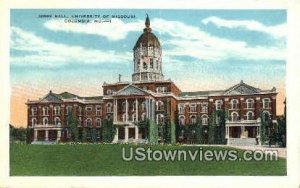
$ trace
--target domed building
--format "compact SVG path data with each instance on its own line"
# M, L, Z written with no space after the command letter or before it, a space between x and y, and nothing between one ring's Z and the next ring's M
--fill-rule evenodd
M34 129L34 133L32 139L34 143L41 141L52 141L62 140L66 141L71 139L69 116L72 115L76 120L79 133L79 138L82 138L83 132L87 132L87 139L95 139L101 141L102 136L103 123L110 121L116 126L116 133L112 142L118 143L131 142L145 142L147 132L145 127L137 125L146 120L150 120L156 124L164 127L168 124L175 124L176 127L182 127L195 124L203 126L201 138L205 144L208 140L208 131L210 126L216 127L221 126L220 119L216 114L220 111L226 111L228 115L221 140L225 140L228 144L255 145L260 135L260 125L262 113L266 114L274 121L276 121L276 89L264 90L248 85L242 81L228 89L220 90L201 91L184 92L180 90L172 80L165 80L162 70L162 47L159 40L153 32L150 26L150 20L147 14L144 31L137 40L133 48L133 73L131 82L122 81L120 77L118 82L114 83L103 83L103 96L87 97L82 97L68 92L56 93L51 91L39 100L28 100L27 104L28 108L28 127ZM175 134L177 142L186 143L194 143L195 133L186 134L183 129ZM164 142L160 131L159 136L159 141Z

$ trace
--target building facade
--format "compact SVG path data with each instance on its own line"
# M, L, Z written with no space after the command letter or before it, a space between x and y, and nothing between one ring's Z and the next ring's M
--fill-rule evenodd
M131 82L125 82L120 80L116 83L103 83L103 96L87 97L82 97L66 92L58 94L51 91L40 100L27 100L28 112L28 127L33 128L34 132L33 140L68 140L70 133L67 117L70 112L78 122L79 136L84 128L94 128L96 131L97 138L101 138L101 127L104 119L112 120L114 125L117 125L116 132L113 142L137 142L145 139L144 131L137 126L137 122L143 121L147 119L152 120L158 124L164 124L166 114L170 117L170 121L175 122L175 118L180 126L185 126L196 123L198 117L200 117L202 126L209 126L209 119L214 111L223 109L227 111L228 117L226 120L226 138L228 144L236 144L240 143L249 144L255 144L259 135L260 119L261 113L268 113L274 122L276 115L276 97L277 93L275 87L269 90L263 90L249 85L241 81L229 88L222 90L206 91L184 92L180 90L172 80L165 80L162 69L162 49L159 40L152 31L150 25L150 21L147 15L144 31L137 41L133 49L133 65L134 69Z

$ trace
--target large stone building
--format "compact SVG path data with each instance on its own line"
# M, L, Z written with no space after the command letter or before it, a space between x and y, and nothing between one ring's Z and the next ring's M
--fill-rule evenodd
M247 85L243 81L227 89L222 90L208 91L184 92L179 89L173 81L164 79L162 68L162 49L159 40L152 31L150 27L150 21L147 15L144 30L134 46L133 50L134 62L134 71L132 75L132 82L123 82L120 78L118 83L103 83L103 96L89 97L82 97L66 92L58 94L51 91L39 100L28 100L27 104L28 108L28 127L34 128L34 133L33 140L62 140L68 139L70 131L68 125L67 116L70 111L77 120L80 134L83 128L95 128L99 139L102 125L103 119L111 119L117 127L116 134L113 142L134 142L143 140L145 138L144 131L139 129L135 123L147 119L163 124L165 113L169 114L170 120L174 122L176 118L179 125L187 125L196 123L197 117L201 117L202 125L208 126L211 115L214 110L225 109L228 111L228 118L226 121L226 138L228 144L234 144L239 143L252 144L256 143L255 138L259 138L260 116L262 112L267 112L275 122L276 114L276 89L264 90Z

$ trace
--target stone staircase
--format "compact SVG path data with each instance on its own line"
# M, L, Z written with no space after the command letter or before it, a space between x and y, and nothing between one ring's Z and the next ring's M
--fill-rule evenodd
M227 142L227 145L245 146L252 146L257 144L256 142L256 138L229 138Z

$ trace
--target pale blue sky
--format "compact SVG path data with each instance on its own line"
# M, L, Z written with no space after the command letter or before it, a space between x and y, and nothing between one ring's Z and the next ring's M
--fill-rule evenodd
M100 95L102 82L116 82L119 74L123 74L123 79L130 81L133 69L132 58L133 60L132 49L144 26L145 14L148 13L153 31L159 39L162 45L163 55L163 72L166 79L170 78L183 90L223 89L242 80L255 86L269 89L273 86L284 87L285 81L286 10L280 10L101 10L11 10L11 80L12 86L25 85L29 83L36 86L43 85L43 87L55 90L60 90L56 83L61 82L65 89L76 87L84 89L91 87L97 91L79 92L89 95ZM135 15L135 19L114 19L111 23L85 24L64 23L64 19L37 18L39 14L57 14L70 16L78 14L93 14L102 15L125 14Z

